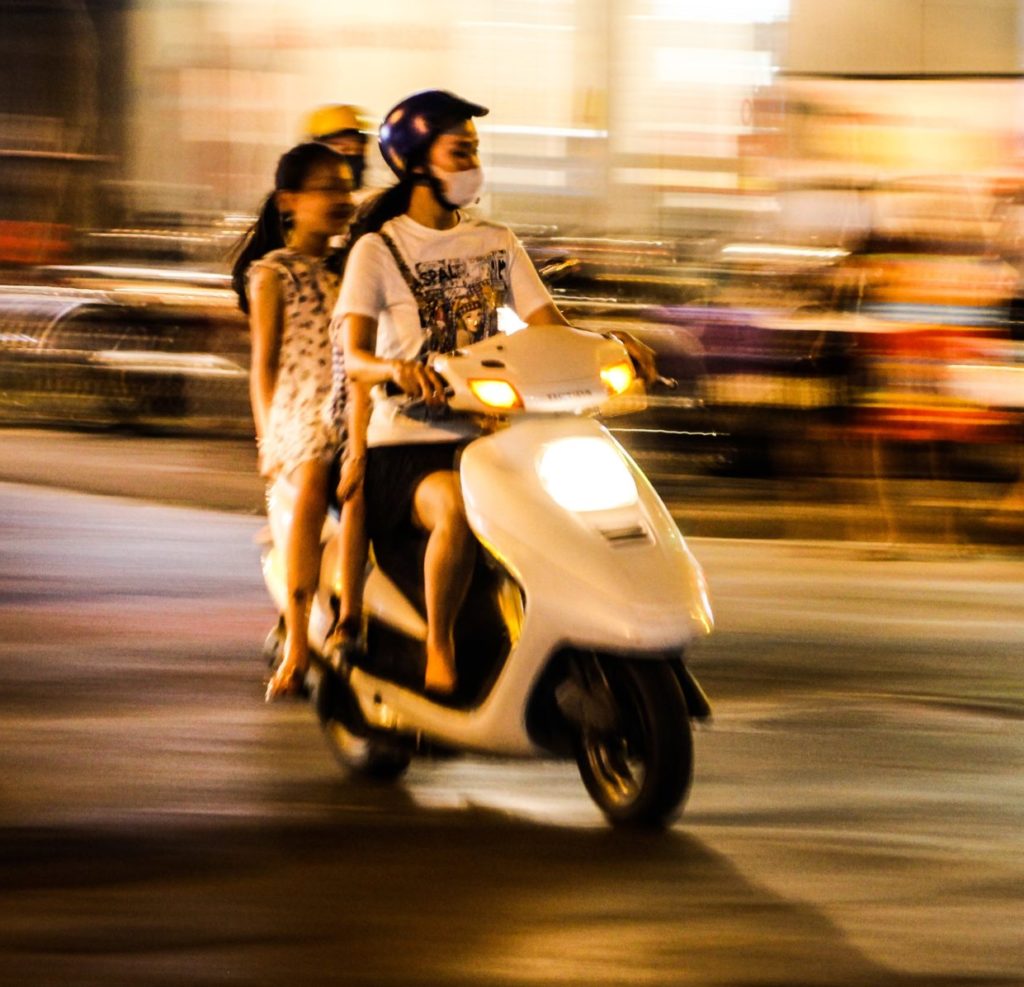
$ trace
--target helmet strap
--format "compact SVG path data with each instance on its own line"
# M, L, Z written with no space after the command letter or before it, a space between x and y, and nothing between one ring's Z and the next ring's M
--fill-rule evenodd
M429 170L425 172L417 172L415 178L416 184L425 185L429 187L436 201L444 208L453 212L458 211L459 207L451 202L445 197L443 183Z

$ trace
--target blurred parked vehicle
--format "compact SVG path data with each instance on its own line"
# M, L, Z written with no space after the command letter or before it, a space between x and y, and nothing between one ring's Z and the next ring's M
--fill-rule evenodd
M705 298L715 291L715 284L693 256L693 249L678 243L593 237L570 237L530 234L523 236L524 245L555 300L563 306L577 300L602 300L607 303L680 304Z
M1021 335L1012 317L1016 273L981 246L963 246L959 254L933 242L880 239L853 249L757 243L701 244L564 237L537 230L525 238L530 253L568 319L583 328L628 330L656 350L661 374L677 383L651 392L646 411L614 420L615 434L655 472L654 459L664 458L667 473L808 477L832 473L994 479L1019 475ZM39 271L37 284L0 286L0 421L252 434L247 393L248 333L220 274L177 267L133 267L97 264ZM883 457L863 448L867 440L889 454Z
M627 314L622 307L575 304L563 308L573 324L596 329L627 329L656 351L660 373L676 382L674 389L653 391L643 412L615 422L615 429L632 434L623 440L633 449L684 455L709 470L746 475L778 475L800 469L801 453L820 426L839 423L850 400L853 336L824 313L790 316L773 312L697 306L633 307Z
M808 421L845 403L843 338L800 323L786 327L769 325L769 320L808 299L816 274L843 252L777 250L765 245L736 250L713 243L681 243L533 236L526 239L527 248L562 310L573 323L590 329L627 329L655 350L662 375L675 381L676 387L654 389L644 412L614 423L617 431L632 450L686 457L694 467L765 475L782 469L776 453L788 442L792 445Z
M759 242L707 246L702 256L663 243L653 244L534 239L530 249L571 321L595 329L627 329L655 349L662 373L679 381L676 390L652 394L647 411L615 426L631 432L630 448L683 454L713 469L741 475L814 475L839 468L874 475L881 461L848 456L840 468L835 448L877 438L893 447L887 468L906 476L935 476L936 455L943 459L942 476L985 479L1005 473L1020 426L1020 408L1014 404L1019 371L1008 309L1016 278L1011 268L981 243L949 244L910 238L876 237L858 249ZM622 289L615 287L622 272L629 272ZM605 278L602 258L611 259Z
M124 426L177 430L185 429L247 434L252 429L248 409L248 340L245 324L232 307L222 304L200 304L174 296L118 290L94 290L10 285L0 287L0 421L21 424L47 423L80 426Z

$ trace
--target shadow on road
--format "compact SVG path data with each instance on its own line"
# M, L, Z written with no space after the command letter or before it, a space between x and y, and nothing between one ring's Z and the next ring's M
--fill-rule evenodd
M537 824L486 809L443 810L418 807L402 791L326 784L300 794L328 809L322 820L266 825L255 819L137 825L6 830L0 839L0 982L76 984L544 984L917 985L954 985L966 981L906 976L878 967L846 942L841 931L814 909L767 893L747 882L727 860L687 833L635 834Z

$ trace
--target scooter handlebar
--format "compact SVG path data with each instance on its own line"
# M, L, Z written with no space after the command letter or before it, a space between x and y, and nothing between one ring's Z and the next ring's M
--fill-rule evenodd
M599 412L611 398L620 403L624 395L610 395L605 373L630 358L625 345L613 336L558 325L530 327L512 335L499 334L447 353L429 353L423 361L444 383L444 405L439 406L418 396L403 401L401 412L412 416L442 418L452 413L503 415L519 411L555 413ZM629 390L630 399L642 398L642 384L636 380ZM394 396L403 392L392 384L385 391ZM485 388L497 399L493 403L482 396ZM672 388L675 383L663 377L658 382Z

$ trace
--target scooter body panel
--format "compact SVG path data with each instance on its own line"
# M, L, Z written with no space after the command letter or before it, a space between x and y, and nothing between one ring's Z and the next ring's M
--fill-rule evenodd
M477 708L453 710L408 689L356 669L350 682L367 722L384 729L423 735L460 748L506 755L528 755L538 753L526 730L525 717L533 689L551 657L561 648L573 647L629 656L664 660L712 629L712 617L702 573L663 503L631 460L602 426L585 417L518 419L507 429L475 440L463 451L460 472L469 523L482 545L496 557L518 583L526 598L525 620L493 687ZM545 489L533 464L541 449L567 438L595 439L608 444L622 460L637 486L634 504L582 515L560 508Z
M505 430L477 440L465 450L461 463L462 488L469 521L474 533L507 566L527 593L527 618L539 609L559 626L559 636L567 643L598 650L643 653L680 650L712 629L713 621L704 576L669 512L642 472L602 425L587 417L521 419ZM607 510L575 511L562 508L545 488L535 465L540 453L568 438L602 441L622 460L637 487L634 503Z

